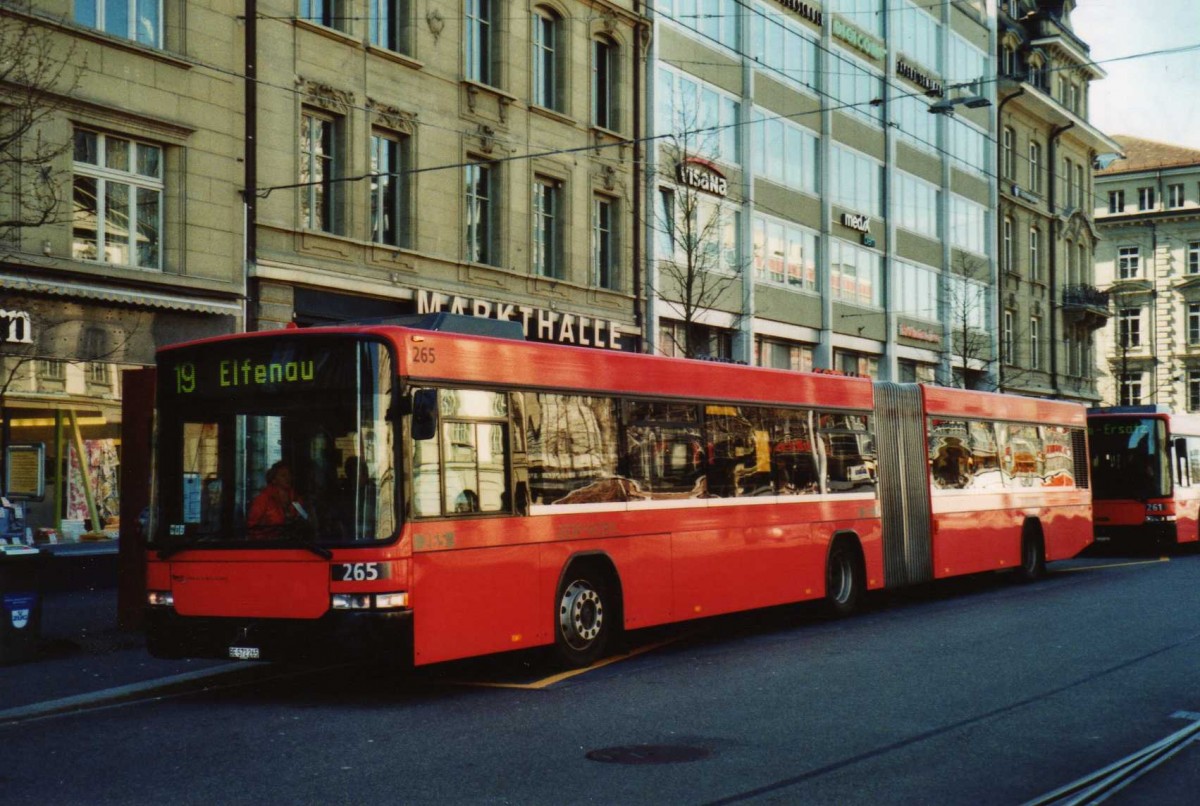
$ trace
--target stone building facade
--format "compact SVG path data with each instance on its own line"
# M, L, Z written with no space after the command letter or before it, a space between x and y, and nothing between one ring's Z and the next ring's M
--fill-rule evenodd
M128 4L42 0L0 6L0 35L7 56L20 58L23 68L0 93L6 133L30 109L35 115L19 146L6 153L0 186L0 221L10 222L0 241L0 357L6 490L22 504L31 529L57 529L65 539L78 534L89 520L94 530L116 526L121 438L122 369L152 365L157 347L181 340L240 330L245 282L241 204L242 100L239 4L221 0ZM43 220L33 208L50 193L58 198ZM21 84L40 90L31 107L24 106ZM40 148L50 152L44 162L34 159Z
M1094 402L1099 399L1096 374L1095 332L1108 321L1107 299L1099 289L1091 268L1100 240L1093 214L1093 166L1119 153L1120 145L1088 122L1089 84L1105 75L1091 60L1087 46L1072 30L1070 16L1076 4L1071 0L1003 0L1000 4L998 174L1000 182L998 318L1000 337L999 380L1002 390L1031 395Z
M1095 215L1102 240L1096 255L1095 278L1111 299L1113 316L1108 326L1098 334L1103 373L1100 380L1100 395L1103 405L1166 405L1176 411L1200 411L1200 150L1138 138L1116 135L1125 156L1097 173Z

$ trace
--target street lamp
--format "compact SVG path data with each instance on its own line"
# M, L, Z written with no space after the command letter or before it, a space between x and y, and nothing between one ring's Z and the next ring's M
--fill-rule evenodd
M932 104L928 107L928 111L933 114L937 114L954 115L954 106L963 105L973 109L991 106L992 102L986 97L979 95L970 95L962 97L950 99L944 98Z
M991 100L977 92L974 81L964 84L952 86L947 89L957 89L966 88L970 89L970 94L955 98L943 98L935 102L928 107L929 113L934 114L953 115L955 106L963 105L973 109L987 107L992 105Z

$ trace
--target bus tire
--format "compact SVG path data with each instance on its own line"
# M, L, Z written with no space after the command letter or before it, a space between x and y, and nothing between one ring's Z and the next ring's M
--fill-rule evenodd
M1043 538L1040 526L1036 523L1029 523L1023 531L1021 549L1021 561L1018 571L1018 579L1023 582L1031 582L1040 578L1045 574L1046 564Z
M556 599L555 626L555 654L560 663L569 668L580 668L588 666L603 656L609 642L617 614L614 590L607 576L585 566L569 569L559 589Z
M860 555L855 544L850 539L842 538L834 541L829 553L827 563L825 605L828 612L835 617L849 616L859 609L863 597L865 576Z

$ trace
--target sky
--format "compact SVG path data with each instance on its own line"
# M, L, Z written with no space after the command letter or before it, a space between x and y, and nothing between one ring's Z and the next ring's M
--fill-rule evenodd
M1200 0L1079 0L1071 19L1076 34L1089 45L1091 57L1107 74L1106 78L1090 83L1090 122L1108 135L1122 134L1200 149ZM1145 56L1117 61L1120 57L1194 45L1187 52Z

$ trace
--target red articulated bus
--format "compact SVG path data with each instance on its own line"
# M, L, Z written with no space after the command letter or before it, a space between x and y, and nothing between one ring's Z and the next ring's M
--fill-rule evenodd
M1119 543L1126 546L1169 546L1200 541L1200 415L1173 413L1164 405L1089 408L1088 426L1095 500L1094 522L1096 543Z
M1048 560L1072 557L1090 543L1091 528L1083 406L984 393L640 355L391 325L373 325L252 333L173 346L159 352L154 504L147 558L148 647L155 655L260 658L396 653L422 664L522 648L550 645L566 665L585 665L602 656L614 632L823 597L837 613L853 611L865 591L1008 567L1036 577Z

